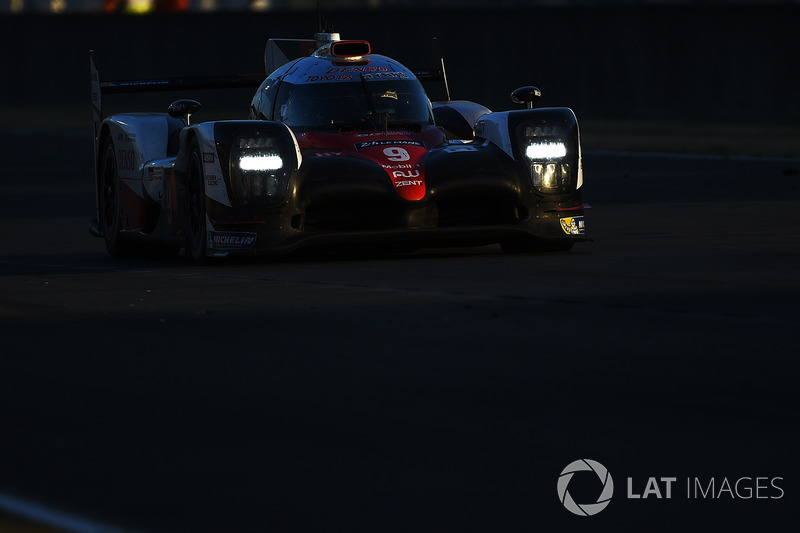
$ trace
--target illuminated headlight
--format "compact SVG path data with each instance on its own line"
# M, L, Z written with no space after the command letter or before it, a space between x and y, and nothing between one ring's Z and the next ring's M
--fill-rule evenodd
M537 187L547 189L553 189L557 188L561 185L567 185L569 176L569 165L558 163L533 163L531 166L534 185Z
M564 132L561 127L552 125L545 125L541 126L526 126L523 131L523 151L528 163L534 187L545 192L558 192L567 189L570 184L570 166L566 159L568 154L567 146L563 139Z
M257 204L270 203L282 200L285 195L287 187L289 170L285 168L285 162L279 153L280 149L276 140L270 137L239 137L235 143L231 155L231 170L230 174L231 186L235 197L241 202L247 204Z
M528 145L526 149L526 156L532 160L540 160L559 159L566 156L567 152L565 144L560 142L546 142L542 143L533 143Z
M264 171L277 170L283 167L283 161L281 156L272 154L274 155L242 155L239 160L239 168L243 171Z

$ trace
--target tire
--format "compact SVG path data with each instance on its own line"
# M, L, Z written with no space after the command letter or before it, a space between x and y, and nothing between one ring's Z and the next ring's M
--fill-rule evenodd
M187 175L187 231L186 254L189 259L196 263L206 262L207 240L205 182L202 159L202 154L196 138L192 143L189 160Z
M124 240L121 234L121 207L120 203L121 183L117 168L117 160L113 141L109 136L104 139L98 170L98 174L100 193L99 197L100 203L101 226L107 251L111 257L117 259L131 256L135 254L135 243Z
M113 141L109 135L104 141L99 165L100 203L101 225L105 243L109 255L114 259L131 258L147 258L164 259L175 257L181 249L177 246L161 244L153 244L124 239L121 234L122 225L121 206L121 181L118 173L116 155Z

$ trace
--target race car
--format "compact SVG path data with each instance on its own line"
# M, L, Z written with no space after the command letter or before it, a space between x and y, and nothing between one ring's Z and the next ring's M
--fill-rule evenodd
M475 102L450 100L444 68L413 71L392 58L373 53L367 40L342 40L337 33L321 32L312 39L270 39L266 46L264 75L100 82L93 51L90 55L95 136L97 212L89 227L92 234L102 238L112 258L184 249L193 261L234 254L282 254L309 247L409 250L420 248L499 244L505 252L563 251L588 238L585 232L581 151L577 119L570 108L533 108L541 93L536 87L523 87L512 92L512 100L524 109L494 112ZM191 122L201 106L196 100L180 99L171 104L165 113L125 113L102 117L101 94L161 90L182 90L257 85L246 120ZM429 80L444 82L447 98L432 104L421 82Z

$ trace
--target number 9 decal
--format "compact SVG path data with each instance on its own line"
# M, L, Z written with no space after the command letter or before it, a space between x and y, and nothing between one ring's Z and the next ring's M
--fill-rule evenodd
M388 147L383 150L383 154L387 156L388 160L397 162L402 161L408 161L410 158L409 153L405 149L398 147Z

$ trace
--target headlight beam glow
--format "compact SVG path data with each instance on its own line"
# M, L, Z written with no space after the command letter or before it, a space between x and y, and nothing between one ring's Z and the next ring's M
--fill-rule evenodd
M268 171L281 169L283 166L283 161L281 157L277 155L242 155L239 160L239 166L242 171Z
M526 156L532 160L548 160L557 159L565 157L567 152L565 144L560 142L549 142L545 143L534 143L529 145L526 149Z

